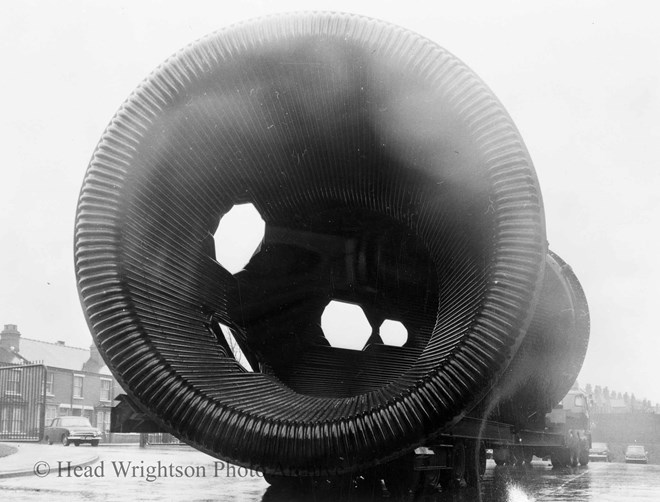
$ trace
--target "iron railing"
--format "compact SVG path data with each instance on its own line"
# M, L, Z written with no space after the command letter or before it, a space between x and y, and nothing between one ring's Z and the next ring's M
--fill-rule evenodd
M0 440L9 441L39 441L43 438L45 415L46 367L42 364L26 364L12 365L0 364Z

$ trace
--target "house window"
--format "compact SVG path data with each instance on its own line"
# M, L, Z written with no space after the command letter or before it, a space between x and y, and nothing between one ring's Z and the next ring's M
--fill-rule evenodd
M50 372L48 374L47 372L46 385L46 393L49 395L53 395L54 379L54 373Z
M9 371L7 384L6 391L7 394L20 394L21 386L21 380L22 370L18 369L14 369Z
M81 375L74 375L73 380L73 397L76 398L83 398L83 385L84 377Z
M110 401L111 399L111 384L112 384L111 380L107 379L101 379L100 381L101 385L100 394L100 400L103 401Z

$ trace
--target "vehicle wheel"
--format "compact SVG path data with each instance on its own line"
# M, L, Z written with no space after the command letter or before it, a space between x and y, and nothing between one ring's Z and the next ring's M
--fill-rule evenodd
M78 441L74 441L74 446L78 447L79 445L80 447L80 442Z
M414 470L414 454L409 454L386 464L383 473L383 477L386 486L391 495L396 498L406 497L407 495L416 491L421 481Z
M493 451L493 459L497 466L503 466L511 462L512 455L510 450L506 448L494 448Z
M581 466L585 466L588 465L589 461L589 459L588 452L584 451L581 451L579 455L579 463Z
M99 440L94 440L90 442L92 447L97 447L99 444Z
M68 434L63 434L61 438L62 445L65 446L69 446L70 443L68 438Z
M446 492L450 491L453 487L452 480L452 472L448 469L444 469L439 472L437 485L439 486L442 492Z
M522 450L518 449L515 453L514 455L515 461L512 463L517 467L523 467L525 462L525 454Z
M553 468L562 468L567 466L571 462L570 453L567 448L562 448L552 452L551 457L551 461Z
M466 484L466 447L464 441L457 441L454 445L452 451L452 461L451 482L457 487L464 487Z
M289 486L291 480L286 477L272 474L264 473L263 476L265 480L268 484L277 488L281 488Z
M471 443L468 452L465 476L466 481L469 486L473 487L478 485L485 472L486 466L486 451L483 443Z
M521 455L519 451L518 450L517 452L515 448L509 448L508 451L508 456L506 460L506 465L511 466L517 466L522 465Z
M288 491L300 493L310 492L314 487L314 480L311 478L306 478L291 476L286 476L274 474L264 474L264 479L270 484L272 488L278 491Z
M48 445L53 445L53 442L51 438L47 436L45 439Z

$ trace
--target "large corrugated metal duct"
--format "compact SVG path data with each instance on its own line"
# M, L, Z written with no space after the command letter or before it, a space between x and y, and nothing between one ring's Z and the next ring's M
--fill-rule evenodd
M414 448L474 407L510 363L526 331L538 299L546 255L542 201L534 169L519 134L503 107L477 76L458 59L425 38L384 22L351 15L316 13L270 17L233 26L202 39L169 59L143 82L118 111L102 137L85 176L78 205L75 236L75 263L81 301L98 348L125 391L154 421L196 447L235 464L288 475L314 475L350 472L386 461ZM232 275L214 259L213 235L220 219L233 204L252 202L266 222L266 234L259 251L242 272ZM366 350L352 351L330 347L319 324L321 312L332 298L361 305L374 330ZM378 327L385 318L403 322L409 339L402 348L379 343ZM232 356L219 327L228 326L257 372L247 372Z
M513 360L490 394L471 414L484 418L514 424L520 428L544 427L546 414L563 399L576 380L586 355L590 331L589 309L585 294L573 270L556 253L548 252L544 279L539 302L527 333Z

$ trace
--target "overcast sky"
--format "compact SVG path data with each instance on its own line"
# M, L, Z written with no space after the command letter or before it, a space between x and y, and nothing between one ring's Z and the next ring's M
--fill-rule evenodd
M0 39L2 59L2 87L0 194L0 324L17 324L23 336L85 347L92 343L76 293L72 248L75 207L86 166L103 130L121 103L145 76L172 53L204 35L237 21L273 12L311 9L355 12L393 22L432 39L467 63L495 92L516 122L534 161L543 191L549 244L576 271L590 302L592 329L589 349L580 380L660 402L660 348L658 324L660 278L658 230L660 226L660 31L654 2L559 1L547 2L497 2L498 7L483 2L347 1L210 2L64 1L52 2L3 2L0 12Z

